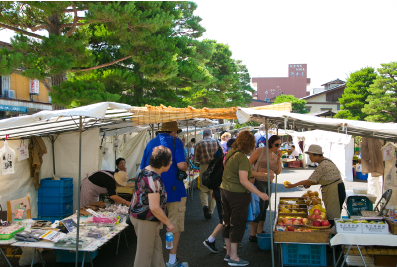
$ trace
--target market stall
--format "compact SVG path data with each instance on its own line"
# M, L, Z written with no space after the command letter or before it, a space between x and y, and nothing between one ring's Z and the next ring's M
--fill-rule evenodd
M237 109L237 116L241 124L248 121L256 121L260 123L265 122L266 128L266 134L268 131L268 124L274 125L277 128L292 129L296 126L308 129L319 129L332 132L343 133L346 135L356 135L376 139L381 139L390 142L397 142L397 125L393 123L387 123L387 124L345 120L320 118L299 114L290 114L285 112L273 111L260 111L244 108ZM390 178L389 187L393 187L396 188L397 183L394 184L396 178L394 174L393 178ZM391 157L392 165L392 171L395 160L395 157ZM380 223L380 222L371 223L373 221L368 221L369 224L376 224L377 227ZM283 242L288 243L294 240L283 240ZM345 245L349 245L348 241L344 241ZM271 228L272 226L272 220L270 220ZM395 174L395 170L390 172ZM270 211L271 210L271 206L269 202ZM389 169L384 172L388 173ZM379 237L380 241L383 238ZM384 223L380 225L385 225Z

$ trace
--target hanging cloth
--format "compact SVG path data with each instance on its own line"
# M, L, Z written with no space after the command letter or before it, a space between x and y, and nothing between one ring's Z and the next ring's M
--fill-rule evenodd
M362 173L365 174L370 173L374 177L378 177L383 175L383 154L381 149L383 144L379 139L377 139L362 137L361 153Z
M40 186L40 182L39 173L41 166L43 162L42 156L47 153L47 150L44 142L42 138L41 137L33 136L29 145L29 160L31 171L31 177L33 178L34 186L37 191Z

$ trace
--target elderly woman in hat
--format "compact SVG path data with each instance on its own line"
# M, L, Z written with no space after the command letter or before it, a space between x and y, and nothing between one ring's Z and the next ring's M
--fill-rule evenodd
M115 172L111 171L105 171L103 170L95 172L88 176L82 181L80 189L81 191L80 208L87 206L94 202L98 201L100 194L104 194L108 193L111 199L116 203L122 203L128 205L131 203L117 195L116 188L118 186L124 186L127 184L128 176L126 172L122 171Z
M330 222L333 227L335 218L340 218L342 209L343 202L345 201L346 196L345 187L341 177L340 172L336 165L329 159L323 156L323 152L321 146L317 145L311 145L305 153L308 154L311 161L319 164L317 168L307 180L303 180L294 184L284 185L288 188L293 188L302 184L306 189L313 185L321 184L322 199L325 205L325 209L327 210L327 218Z

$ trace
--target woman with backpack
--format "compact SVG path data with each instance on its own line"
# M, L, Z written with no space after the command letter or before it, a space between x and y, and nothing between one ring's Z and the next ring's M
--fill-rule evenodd
M248 131L241 131L232 146L232 149L226 154L221 186L221 196L223 215L222 213L223 223L223 236L225 239L227 253L224 260L228 262L229 266L246 266L250 263L242 259L237 256L238 243L242 240L248 215L248 206L251 200L250 192L258 195L260 199L264 201L268 200L268 195L256 189L249 179L252 175L252 170L251 165L247 157L254 149L256 144L254 135Z
M282 155L280 149L281 143L281 139L278 135L273 135L268 139L269 145L269 157L270 177L272 182L274 178L274 174L278 175L281 173L282 167L281 157ZM260 213L251 224L251 231L249 241L253 242L257 242L257 238L256 234L264 233L264 226L266 218L266 211L270 203L267 201L260 200L259 205ZM267 158L266 147L258 147L249 158L250 166L254 165L254 171L258 172L262 172L266 173L267 169ZM265 193L269 195L271 194L271 187L269 190L268 188L267 174L266 178L258 177L250 177L256 187L260 192Z

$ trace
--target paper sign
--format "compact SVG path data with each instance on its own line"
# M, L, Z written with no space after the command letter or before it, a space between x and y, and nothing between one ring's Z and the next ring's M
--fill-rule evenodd
M94 217L98 217L101 218L102 216L91 209L87 209L85 210L94 216Z
M52 242L56 242L66 236L67 235L61 232L51 231L51 230L49 231L40 237L41 238L45 240L51 241Z
M39 95L39 80L37 79L30 79L29 88L29 93L32 95Z
M77 225L75 221L72 219L66 219L61 221L65 227L66 227L69 232L72 232L75 228L76 230Z
M17 148L17 155L18 161L21 161L29 158L28 146L26 145L22 145L22 146Z

